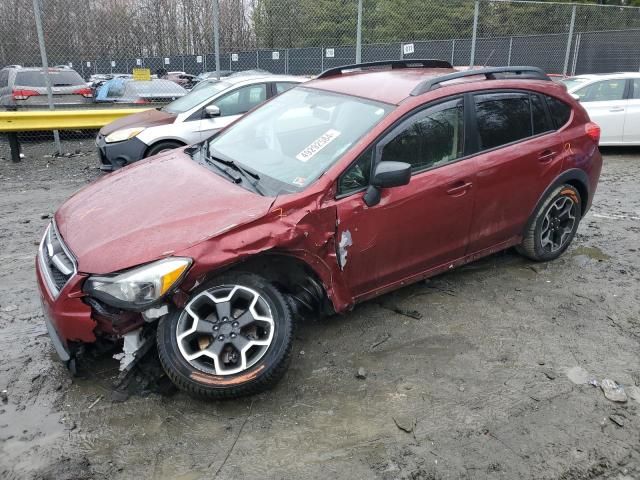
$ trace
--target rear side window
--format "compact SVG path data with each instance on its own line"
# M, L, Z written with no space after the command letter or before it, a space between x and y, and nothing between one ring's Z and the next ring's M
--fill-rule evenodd
M551 116L556 128L560 128L566 124L569 120L571 115L572 108L567 104L553 97L549 96L545 96L546 102L550 112Z
M633 82L633 87L632 91L633 91L632 99L640 99L640 79L634 79Z
M480 150L488 150L533 136L529 95L525 93L508 93L494 93L475 96L475 101L478 131L480 143Z
M52 87L58 87L82 85L85 83L81 76L76 72L72 70L63 70L59 71L49 71L49 75ZM46 82L45 77L42 71L28 71L24 72L18 72L15 79L15 85L19 86L38 87L46 87Z
M4 70L0 71L0 88L7 87L8 85L8 79L9 71L7 70Z
M554 130L554 126L548 117L546 112L542 98L536 94L530 94L532 123L533 127L533 134L536 135Z

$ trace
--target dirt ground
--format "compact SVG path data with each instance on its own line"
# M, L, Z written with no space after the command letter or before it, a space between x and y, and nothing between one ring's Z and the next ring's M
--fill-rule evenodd
M7 389L6 401L0 400L0 478L103 479L250 479L343 479L606 479L627 480L640 478L640 150L607 150L600 185L592 210L582 222L575 242L561 260L537 265L507 251L361 305L348 315L304 322L297 331L291 370L274 390L252 398L214 403L193 400L182 393L135 395L122 403L110 402L111 381L118 368L114 360L104 360L85 378L72 378L55 357L43 324L34 275L34 258L47 218L69 195L98 176L90 140L68 150L83 155L57 159L28 154L20 165L0 160L0 390ZM629 398L626 403L613 403L587 381L605 377L623 384ZM361 367L365 378L355 376Z

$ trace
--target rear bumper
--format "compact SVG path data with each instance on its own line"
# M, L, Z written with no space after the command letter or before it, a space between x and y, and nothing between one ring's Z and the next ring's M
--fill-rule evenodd
M148 147L145 143L135 137L121 142L111 143L105 142L104 135L98 134L96 141L100 162L100 168L104 171L112 171L142 159Z

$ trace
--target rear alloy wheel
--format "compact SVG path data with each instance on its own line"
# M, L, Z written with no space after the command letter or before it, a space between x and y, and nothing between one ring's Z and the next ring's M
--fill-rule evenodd
M572 185L562 185L553 191L538 209L532 222L526 232L522 244L518 249L522 254L536 261L548 261L557 258L567 249L574 237L578 227L581 215L581 200L579 192Z
M293 319L289 305L284 297L276 288L261 277L246 273L230 274L208 283L193 294L184 308L162 319L158 327L158 348L162 365L169 376L178 387L192 394L213 398L226 398L255 393L268 388L284 374L288 365L292 339Z

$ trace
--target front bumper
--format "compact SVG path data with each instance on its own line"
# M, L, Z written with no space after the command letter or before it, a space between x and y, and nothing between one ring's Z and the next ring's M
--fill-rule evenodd
M91 317L91 307L81 300L82 292L81 287L86 277L79 274L74 275L55 297L49 289L41 264L40 259L36 259L36 272L45 322L53 345L61 360L66 362L71 358L72 354L70 347L70 342L76 342L91 343L96 341L95 330L97 324Z
M148 146L136 137L119 142L111 143L106 143L104 135L98 134L96 141L96 145L98 150L101 170L106 171L112 171L142 159Z

